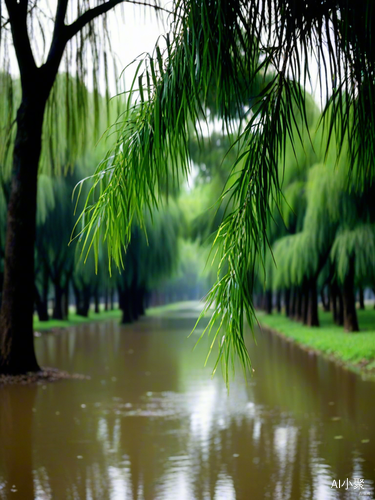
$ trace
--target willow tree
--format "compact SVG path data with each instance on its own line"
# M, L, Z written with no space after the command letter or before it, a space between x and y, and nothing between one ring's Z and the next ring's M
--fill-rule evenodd
M224 128L233 132L233 115L237 118L236 128L243 146L237 160L242 162L238 171L234 165L235 178L226 194L232 200L233 208L222 222L216 240L220 261L217 281L208 297L206 308L214 307L208 329L219 319L219 326L227 319L227 325L220 339L219 357L224 361L227 370L233 352L238 354L246 367L250 365L243 334L244 312L251 325L253 314L251 295L252 275L257 252L265 252L267 219L273 204L280 201L280 181L277 166L285 151L285 138L289 136L293 143L301 139L291 130L295 119L293 100L303 116L304 91L299 85L311 83L309 60L315 59L318 65L320 88L333 96L335 120L324 120L328 130L339 122L338 145L346 135L349 139L350 162L359 164L358 179L362 182L373 180L375 136L374 105L374 54L372 46L372 33L375 11L372 1L328 0L322 3L276 0L265 1L257 0L201 1L183 0L173 3L173 23L171 32L156 46L153 57L146 57L138 72L139 77L133 93L138 105L128 107L117 127L119 140L99 169L93 182L101 186L102 194L95 206L86 209L88 238L99 237L102 230L108 237L110 252L119 265L122 246L128 244L131 234L126 228L135 215L141 218L141 207L159 203L153 191L165 174L165 159L171 159L176 172L185 174L189 171L188 139L191 132L188 124L193 123L195 135L202 136L200 124L210 115L221 118ZM273 76L261 92L244 101L244 86L250 89L257 76L267 77L271 71ZM353 120L348 120L348 108L353 108ZM214 112L211 99L213 88L215 95ZM122 217L112 217L120 211ZM214 337L219 338L219 327Z
M153 214L147 214L145 232L140 229L135 223L132 228L131 241L123 258L124 270L117 279L118 285L119 305L122 312L122 323L129 323L136 320L145 313L147 295L158 288L166 278L170 277L176 269L178 254L178 237L181 230L181 212L175 203L170 205Z
M74 66L78 80L85 79L89 66L93 68L92 78L94 85L98 89L98 69L102 67L105 78L108 74L110 47L107 21L107 13L125 0L99 0L71 2L67 0L56 0L54 13L50 12L48 4L26 0L0 0L1 17L0 46L5 71L11 68L11 46L16 54L21 84L21 95L14 123L16 127L11 163L12 177L8 206L7 229L4 272L4 281L0 319L0 372L9 374L38 370L38 364L35 357L33 343L34 258L35 223L38 170L41 154L52 167L59 156L51 145L59 145L58 130L56 140L42 141L42 136L51 139L51 128L57 120L61 107L70 107L70 120L67 128L69 140L69 154L76 152L83 138L80 118L84 117L87 107L80 93L74 98L68 80L66 91L63 95L54 87L59 68L63 60L68 71ZM7 103L12 102L12 89L8 86ZM8 115L8 124L12 125L13 116L11 111ZM24 312L20 315L19 310L21 303Z

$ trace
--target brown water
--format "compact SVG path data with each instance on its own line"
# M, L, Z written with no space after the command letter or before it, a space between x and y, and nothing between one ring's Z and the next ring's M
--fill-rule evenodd
M373 498L375 480L375 383L368 382L328 361L309 354L270 334L257 334L258 346L249 343L255 368L255 376L246 387L239 372L228 395L220 374L211 379L209 368L202 368L208 342L204 340L193 353L192 348L198 336L187 338L198 311L186 309L163 317L145 318L136 325L121 327L114 322L80 326L56 335L50 334L36 340L38 358L43 365L91 375L91 381L67 380L51 384L32 386L6 386L0 388L0 499L57 499L115 500L274 499L332 499ZM342 486L343 480L363 479L365 490ZM332 480L341 481L341 488L331 488Z

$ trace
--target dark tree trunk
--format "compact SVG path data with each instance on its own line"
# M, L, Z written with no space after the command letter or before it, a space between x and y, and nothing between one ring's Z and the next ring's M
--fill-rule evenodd
M44 110L48 93L43 92L43 82L31 82L27 96L24 91L22 101L17 113L17 132L14 146L11 190L8 208L5 254L3 292L0 319L0 373L15 374L36 371L40 369L35 357L33 328L34 292L35 279L34 274L34 248L36 229L36 208L38 167L41 149L41 138Z
M317 286L316 281L313 277L309 282L308 289L308 298L307 319L306 324L309 326L319 327L318 305L317 292Z
M343 288L343 303L344 323L344 327L345 331L352 332L358 332L359 328L355 304L354 284L355 272L355 260L354 256L350 258L349 267L349 271L344 281Z
M279 289L276 293L276 307L277 313L281 313L281 292Z
M99 306L99 295L98 290L95 290L94 296L95 312L97 315L100 311Z
M55 290L54 298L53 319L60 320L66 319L65 318L64 293L64 290L60 285L58 282L54 283L54 292Z
M83 304L83 300L81 292L77 286L75 284L73 279L73 289L75 298L76 310L76 314L78 315L82 315L81 312L82 312Z
M307 325L308 319L309 298L309 284L308 282L304 282L301 287L301 306L302 304L301 311L301 319L303 323L303 324Z
M302 306L302 299L303 295L302 292L301 287L296 287L296 292L297 296L296 298L296 302L295 319L298 321L303 321Z
M286 289L284 293L285 309L285 313L287 317L290 317L290 297L291 293L290 292L290 288Z
M334 322L339 326L343 326L344 322L343 309L343 298L339 286L335 280L331 285L331 309L333 313Z
M327 312L331 311L330 310L330 301L331 297L330 290L330 285L328 285L327 288Z
M296 310L296 302L297 296L296 292L296 288L294 285L291 290L291 294L290 313L290 318L294 319Z
M83 299L82 316L84 317L88 317L89 315L90 308L91 296L92 290L90 286L85 286L82 293L83 295Z
M265 312L268 314L272 314L272 291L268 290L266 290L265 295Z
M86 285L79 287L79 285L73 281L73 288L75 297L76 307L76 314L83 317L88 317L89 309L90 305L91 291L91 287Z
M119 287L119 297L120 307L122 311L122 319L121 323L126 324L133 322L134 318L133 313L132 294L131 289L129 289L121 290Z
M67 282L64 288L63 299L63 305L64 319L68 319L69 315L69 280L67 277Z
M112 288L110 291L110 309L113 310L114 310L114 302L115 290Z
M44 322L49 320L48 311L48 306L47 302L44 302L40 294L39 293L37 286L35 284L35 304L38 315L40 321Z
M359 308L360 310L364 310L365 309L364 298L364 291L362 287L359 287Z
M335 284L332 284L330 290L330 310L332 313L333 319L336 324L337 321L338 314L337 307L337 295L336 288Z
M340 290L338 290L337 298L338 302L337 309L337 323L339 326L343 326L344 322L344 313L343 296Z
M109 309L109 298L108 287L105 288L104 301L104 310L107 312Z

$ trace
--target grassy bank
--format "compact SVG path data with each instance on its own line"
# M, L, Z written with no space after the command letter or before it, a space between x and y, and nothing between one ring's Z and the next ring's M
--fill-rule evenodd
M267 315L261 311L256 314L261 325L267 327L280 334L295 341L303 347L315 350L330 356L350 367L368 374L375 375L375 312L372 308L362 311L358 311L358 318L361 331L358 333L348 333L344 332L342 327L336 326L333 322L331 313L319 312L320 328L308 327L287 318L284 315L275 313L271 315Z
M69 312L69 319L65 320L59 320L51 319L46 322L42 322L38 320L37 316L34 316L34 331L46 331L54 329L62 328L66 328L80 324L113 319L121 319L121 310L116 309L111 311L101 311L97 314L90 310L89 316L86 318L78 315L73 312Z
M35 314L34 319L34 331L45 331L62 328L66 328L81 324L114 319L120 320L122 312L119 308L111 311L105 311L103 310L98 313L90 312L87 318L75 314L74 310L69 313L69 319L65 320L57 320L51 319L46 322L40 322ZM146 310L146 316L158 316L165 313L189 308L190 307L196 306L197 302L179 302L150 308Z

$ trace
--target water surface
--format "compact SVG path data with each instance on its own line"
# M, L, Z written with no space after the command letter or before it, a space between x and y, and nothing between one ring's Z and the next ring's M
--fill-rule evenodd
M303 351L271 334L257 332L257 346L248 338L255 372L247 386L238 372L228 394L220 374L210 378L210 367L203 367L208 344L205 340L192 352L198 334L187 339L198 313L196 309L185 309L156 317L146 317L135 325L119 326L115 321L78 326L57 334L47 334L36 340L38 359L42 365L90 375L92 380L67 380L45 385L0 387L0 499L81 500L183 500L332 499L374 498L375 460L375 385L329 361ZM347 479L354 484L353 478L361 479L364 490L341 484ZM341 481L340 488L331 488L333 480Z

